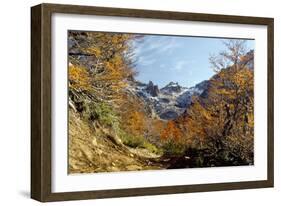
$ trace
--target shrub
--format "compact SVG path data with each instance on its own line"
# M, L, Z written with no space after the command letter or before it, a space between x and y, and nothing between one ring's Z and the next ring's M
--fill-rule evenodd
M120 130L120 134L119 134L121 139L123 143L124 144L130 147L134 148L141 147L142 144L143 146L144 140L141 136L136 136L125 133L127 132L121 131Z
M158 154L161 155L163 154L163 151L159 148L158 148L153 144L147 141L145 141L143 145L144 149L145 148L152 153Z
M185 151L185 147L184 145L171 140L164 142L163 147L163 151L165 155L170 156L174 156L183 155Z
M93 121L99 121L101 124L112 127L116 130L118 129L118 117L113 110L108 104L101 102L103 103L91 103L85 104L84 116L90 120Z
M133 135L131 135L123 131L120 131L119 134L121 139L123 143L124 144L130 147L135 148L144 148L153 153L157 154L161 154L162 152L161 150L157 148L154 144L150 143L145 137L138 135L139 136Z

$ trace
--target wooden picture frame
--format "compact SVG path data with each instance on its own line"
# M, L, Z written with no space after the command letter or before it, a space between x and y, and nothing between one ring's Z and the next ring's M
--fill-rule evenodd
M243 189L260 188L273 187L274 181L274 122L274 99L273 52L274 20L270 18L236 16L178 12L144 10L112 8L84 6L49 4L41 4L31 8L31 198L44 202L55 201L75 200L101 198L149 195L151 195L213 191ZM58 13L82 15L90 15L154 19L177 20L197 22L209 22L258 25L262 25L267 27L267 88L268 95L267 100L268 105L267 110L267 180L252 181L234 182L208 184L180 185L126 189L117 189L71 192L64 192L56 193L52 192L52 183L51 140L52 130L51 125L52 117L51 98L52 100L51 83L51 46L51 18L54 13Z

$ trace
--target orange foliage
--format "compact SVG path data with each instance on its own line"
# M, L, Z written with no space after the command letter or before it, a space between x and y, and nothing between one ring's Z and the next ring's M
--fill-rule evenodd
M145 128L145 115L142 113L138 111L133 111L128 117L128 125L127 125L132 133L132 134L139 135L143 133Z
M202 98L193 98L192 103L188 110L187 114L183 117L179 119L179 123L185 130L187 134L187 142L194 147L201 149L207 148L212 151L214 154L222 149L226 150L238 156L250 161L253 150L254 114L253 108L254 104L253 85L254 81L253 78L254 74L253 71L245 67L234 66L227 69L223 69L214 77L210 81L210 86L206 97Z
M166 126L162 132L161 133L161 139L164 140L170 140L179 141L181 139L182 135L181 131L176 125L174 121L168 121L167 125Z

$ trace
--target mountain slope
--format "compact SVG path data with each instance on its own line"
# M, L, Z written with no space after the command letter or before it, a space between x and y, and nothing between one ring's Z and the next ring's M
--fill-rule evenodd
M188 88L180 86L178 83L172 82L168 83L164 88L159 89L157 85L154 85L151 81L147 84L135 81L128 86L127 89L129 92L137 96L145 102L145 104L149 106L153 115L151 116L155 115L164 120L171 120L176 118L183 113L186 109L191 103L192 96L198 96L202 94L206 90L208 86L208 81L204 81L198 84L193 87Z

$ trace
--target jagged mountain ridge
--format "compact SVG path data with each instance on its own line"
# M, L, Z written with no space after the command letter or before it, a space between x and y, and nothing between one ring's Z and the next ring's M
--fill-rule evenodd
M207 88L209 84L209 81L204 81L198 84L193 87L188 88L180 85L176 82L171 82L162 88L159 89L157 85L156 85L151 81L147 84L137 81L133 81L127 89L133 94L136 95L144 101L146 105L151 109L152 116L157 116L161 119L166 120L176 119L179 115L183 114L190 104L191 104L192 96L198 96L202 94Z

